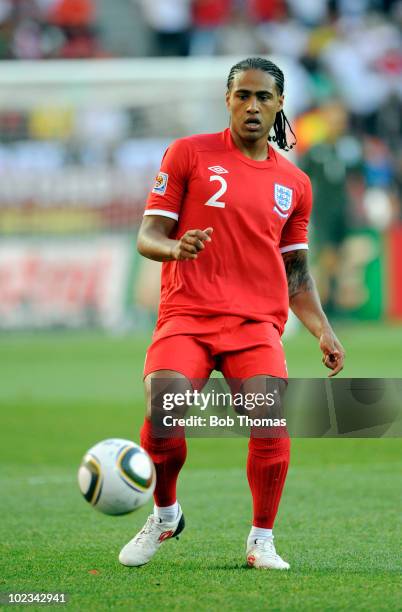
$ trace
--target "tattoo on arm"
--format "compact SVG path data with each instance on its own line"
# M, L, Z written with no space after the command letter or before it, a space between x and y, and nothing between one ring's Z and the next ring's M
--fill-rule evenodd
M306 291L308 292L314 290L314 283L308 269L307 258L307 250L295 250L283 254L283 258L285 266L288 284L289 297L292 298L298 293Z

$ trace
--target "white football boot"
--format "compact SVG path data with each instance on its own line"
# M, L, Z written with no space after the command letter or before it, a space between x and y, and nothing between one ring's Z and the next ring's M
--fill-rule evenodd
M148 563L158 550L162 543L166 540L178 536L183 530L185 526L184 516L180 506L179 507L178 518L172 522L166 522L152 514L148 518L142 530L131 540L124 546L119 555L119 559L120 563L126 566L140 566Z
M248 566L261 569L269 569L286 570L290 569L290 565L279 556L276 552L272 537L265 538L263 539L256 539L248 538L246 556Z

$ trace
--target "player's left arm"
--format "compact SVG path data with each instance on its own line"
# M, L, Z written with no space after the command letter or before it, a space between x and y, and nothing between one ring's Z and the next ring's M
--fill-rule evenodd
M332 370L330 377L337 375L343 368L345 356L344 349L334 332L323 310L315 282L309 271L307 256L307 248L283 253L283 258L287 276L290 307L295 314L309 331L319 340L320 348L323 354L323 362L326 367Z

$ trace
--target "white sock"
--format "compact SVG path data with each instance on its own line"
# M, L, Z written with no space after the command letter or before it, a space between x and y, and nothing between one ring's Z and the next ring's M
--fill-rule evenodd
M261 528L253 526L252 525L248 538L248 540L264 539L271 538L273 537L272 529Z
M154 505L154 515L160 519L165 522L173 522L177 518L179 511L179 505L177 501L175 503L169 506L163 507L159 507L156 505Z

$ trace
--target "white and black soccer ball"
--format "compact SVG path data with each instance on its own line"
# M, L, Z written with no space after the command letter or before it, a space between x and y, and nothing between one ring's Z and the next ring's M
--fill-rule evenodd
M151 497L154 491L156 482L156 476L154 464L146 451L132 441L116 438L101 441L88 450L83 458L78 471L78 482L80 490L86 501L99 511L111 515L121 515L131 512L145 504Z

